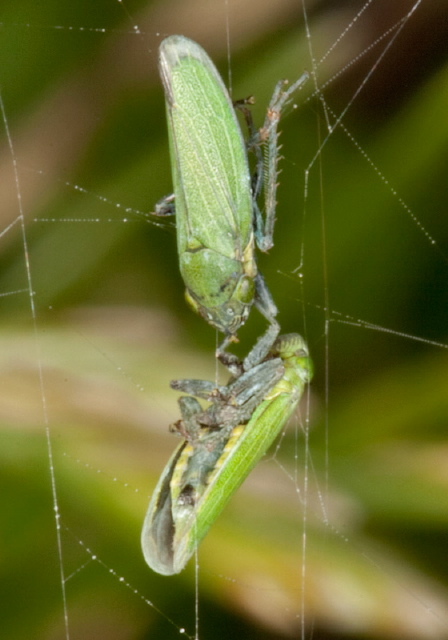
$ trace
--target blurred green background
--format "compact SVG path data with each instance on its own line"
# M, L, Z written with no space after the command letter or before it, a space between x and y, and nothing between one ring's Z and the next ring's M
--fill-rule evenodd
M202 43L228 81L230 68L234 98L255 94L254 120L261 122L275 82L312 69L299 0L173 0L166 2L65 1L2 1L0 19L0 89L17 162L37 323L33 326L13 164L4 129L1 150L1 203L0 494L0 638L65 639L60 570L45 421L50 429L60 524L70 638L120 640L179 637L182 626L194 636L195 614L194 562L179 576L164 579L145 566L138 541L149 494L177 441L166 429L178 416L176 397L167 384L174 377L214 377L216 334L184 306L172 224L155 225L147 213L171 187L163 97L157 70L157 48L163 36L179 32ZM327 134L325 113L310 84L281 125L283 146L275 247L258 261L279 308L282 330L305 332L316 367L311 391L309 451L298 419L234 497L201 546L199 557L199 637L300 638L303 609L306 638L448 638L448 401L447 386L448 230L446 200L448 72L446 2L423 0L383 58L382 52L414 2L374 2L319 64L317 81L330 108L338 115L350 104L343 121L355 143L338 127L310 169L307 199L304 195L304 173ZM364 2L307 2L312 49L317 62L335 44ZM266 325L255 311L241 333L240 353L245 353ZM307 543L304 563L302 545L305 494ZM375 71L351 105L351 99L373 67ZM231 57L227 59L227 22Z

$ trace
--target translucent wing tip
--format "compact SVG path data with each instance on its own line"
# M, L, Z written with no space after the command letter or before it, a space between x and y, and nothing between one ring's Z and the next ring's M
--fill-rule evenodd
M197 59L203 61L209 61L209 57L202 48L202 47L187 37L180 35L170 35L161 42L159 49L159 54L160 64L162 68L172 68L177 65L182 58L188 57Z

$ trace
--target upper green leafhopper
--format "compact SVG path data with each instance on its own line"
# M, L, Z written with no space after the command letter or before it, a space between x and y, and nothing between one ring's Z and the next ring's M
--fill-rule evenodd
M264 361L223 388L215 389L213 384L200 381L178 381L174 386L210 400L212 404L204 411L195 398L186 395L180 399L182 418L175 427L185 438L171 457L157 484L150 502L142 530L142 547L146 562L155 571L164 575L172 575L182 570L198 545L235 491L264 454L296 408L306 385L312 377L312 365L306 344L299 334L288 334L278 338L269 354Z
M269 174L273 174L267 197L274 203L266 212L266 224L270 237L265 236L261 215L256 204L257 193L253 193L245 145L232 103L221 77L207 54L198 44L183 36L175 35L167 38L160 45L159 66L165 92L173 182L180 270L186 286L186 297L195 310L227 336L217 352L224 362L230 363L233 358L224 355L224 349L247 318L253 302L270 323L270 347L279 330L276 320L277 309L257 268L254 256L254 237L261 248L266 251L272 244L272 231L275 214L275 192L277 176L276 137L279 112L293 91L305 80L304 76L285 93L278 84L262 133L253 131L249 146L256 151L262 143L267 145ZM158 204L158 214L172 212L173 196ZM255 191L261 188L261 176L257 174Z

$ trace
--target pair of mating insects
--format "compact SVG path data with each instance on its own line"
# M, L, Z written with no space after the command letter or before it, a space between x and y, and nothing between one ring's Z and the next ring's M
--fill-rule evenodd
M175 380L170 386L187 394L179 399L181 418L173 428L184 438L164 469L149 504L142 531L142 547L147 564L159 574L170 575L181 571L225 505L283 428L294 411L312 374L312 365L305 342L299 334L278 335L280 328L275 318L277 309L257 267L254 256L254 243L265 252L271 247L274 222L278 154L277 129L281 109L306 79L306 74L285 91L283 81L276 86L263 127L258 132L253 126L247 100L235 105L242 110L249 129L248 150L254 152L257 163L255 174L251 179L245 145L232 103L223 82L211 60L199 45L182 36L170 36L161 43L159 54L159 67L165 91L174 193L157 204L156 213L163 215L175 212L180 270L185 283L187 300L202 317L226 336L215 354L233 375L226 387L199 380ZM269 322L269 327L243 361L226 351L238 329L246 321L253 303ZM256 201L264 188L265 221ZM197 398L209 401L205 410ZM261 146L267 151L263 160ZM264 165L268 176L263 179Z

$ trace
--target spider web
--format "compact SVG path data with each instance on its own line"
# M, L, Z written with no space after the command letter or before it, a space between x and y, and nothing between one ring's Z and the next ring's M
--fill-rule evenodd
M0 404L3 513L2 638L63 638L206 637L232 633L254 637L448 637L445 547L448 511L446 461L446 315L447 227L443 213L446 82L437 42L444 43L441 15L431 1L335 3L279 3L225 2L118 3L110 0L99 3L6 5L1 16L2 204L2 400ZM154 575L144 564L139 545L140 530L151 490L177 442L166 427L178 417L176 395L167 387L170 378L215 378L215 335L184 306L172 225L153 220L147 212L171 187L161 88L156 69L158 44L165 35L181 32L200 42L217 62L228 52L229 83L235 97L255 94L254 120L261 122L275 82L284 75L293 81L306 68L313 74L308 88L282 121L282 169L274 249L259 262L280 311L281 330L305 333L315 363L316 377L300 414L232 500L185 571L172 579ZM246 351L265 326L255 313L241 333L241 351Z

